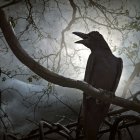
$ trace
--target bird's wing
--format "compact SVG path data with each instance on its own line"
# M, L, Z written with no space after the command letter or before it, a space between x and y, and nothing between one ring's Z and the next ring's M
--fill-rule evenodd
M95 56L96 57L93 53L91 53L88 59L87 65L86 68L84 81L90 84L92 84L92 73L93 73L96 60Z
M95 64L95 55L92 53L91 53L88 59L86 67L84 81L90 84L92 84L92 76L91 76L94 70L93 71ZM83 111L83 103L80 108L79 115L79 120L78 120L80 124L80 119L83 119L83 114L84 116ZM86 100L86 95L87 94L83 93L83 102L87 101Z
M116 79L115 77L114 83L112 88L112 92L115 92L119 83L119 82L121 75L123 67L123 62L121 58L116 58L118 59L117 72Z

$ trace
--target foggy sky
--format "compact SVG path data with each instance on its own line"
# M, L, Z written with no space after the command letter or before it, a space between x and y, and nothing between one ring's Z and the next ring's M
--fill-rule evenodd
M114 47L119 48L130 46L129 45L133 42L139 43L139 39L140 33L135 31L131 32L128 32L126 38L122 41L122 35L119 31L115 30L110 30L110 34L108 28L105 27L92 22L88 20L86 20L89 26L87 27L85 21L81 20L76 20L71 27L65 34L65 40L67 44L67 49L69 54L73 56L74 50L82 49L71 59L66 59L66 52L64 49L62 52L61 67L59 73L63 75L71 78L83 80L86 64L90 51L82 45L78 45L73 43L79 39L71 33L74 31L78 31L87 33L90 31L96 30L100 32L105 38L110 47L115 55L122 58L124 67L121 79L116 95L121 95L126 82L134 68L133 65L128 58L124 55L119 55L118 51L114 51ZM28 31L23 34L19 41L24 49L32 56L41 57L41 53L48 54L55 53L59 50L60 46L61 38L61 32L67 25L71 19L72 9L67 1L61 0L59 5L61 12L59 10L56 3L51 1L46 9L45 13L43 15L39 12L42 12L42 5L38 3L34 3L33 15L37 25L43 33L44 37L42 39L38 39L38 33L31 26ZM28 110L27 108L21 113L21 108L24 106L20 104L22 100L22 96L28 96L38 91L42 91L43 88L47 88L47 82L41 79L39 81L33 80L31 83L35 85L29 85L28 76L20 75L13 78L12 80L7 77L4 83L1 78L0 84L0 88L2 89L10 87L19 91L17 94L14 90L10 90L10 96L9 92L2 97L9 102L9 106L4 107L9 113L13 112L12 117L19 120L23 119L21 114L27 114L31 111L30 117L34 117L32 107ZM27 74L33 74L29 69L19 62L15 57L12 52L8 48L8 52L0 52L0 67L6 70L15 70L20 73ZM24 3L20 3L13 6L9 7L5 9L7 15L15 18L22 17L18 20L14 29L18 38L20 34L25 28L28 23L24 18L26 17L27 11ZM76 90L70 90L66 88L57 87L58 96L65 102L71 99L70 105L79 106L82 95ZM63 105L55 98L52 95L50 98L50 102L56 102L48 109L49 115L41 112L45 112L43 107L39 110L38 119L41 119L42 115L46 115L49 119L54 115L59 114L54 107L58 104L58 108L62 110L60 114L65 110L69 111L65 114L72 114L70 110L69 110ZM135 7L139 15L140 11L140 4L139 0L132 1L128 0L126 4L124 11L128 9L131 17L135 15ZM96 12L91 6L87 10L87 15L92 18L96 20L97 22L104 23L105 21L99 17L98 17ZM139 90L139 76L133 83L130 90L134 93ZM54 60L54 56L48 61L49 65L47 63L44 59L39 63L52 70L53 66L52 60ZM109 8L117 8L121 6L121 1L113 0ZM118 18L119 24L129 23L132 19L126 19L122 16L119 20ZM86 12L83 7L83 3L80 1L76 1L79 3L83 16L85 12ZM74 65L76 67L80 66L80 68L74 69L70 64L70 60ZM4 39L0 41L1 48L6 45L3 42ZM56 59L54 67L57 67L58 59ZM19 129L21 129L21 124L18 124ZM39 96L44 92L38 92ZM0 5L4 2L1 0ZM47 101L45 99L41 102ZM14 114L13 108L15 111L15 107L16 109ZM16 114L20 116L15 117ZM47 94L44 98L47 98ZM102 3L106 6L107 4ZM76 104L78 100L78 105ZM76 15L79 17L79 14ZM19 93L22 95L21 97ZM37 99L37 95L35 98ZM21 70L17 69L20 68Z

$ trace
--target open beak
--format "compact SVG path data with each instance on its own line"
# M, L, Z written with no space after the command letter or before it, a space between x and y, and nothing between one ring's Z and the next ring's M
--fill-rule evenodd
M74 32L72 33L82 38L83 40L76 41L75 43L80 43L84 44L86 38L87 40L88 36L89 35L79 32Z

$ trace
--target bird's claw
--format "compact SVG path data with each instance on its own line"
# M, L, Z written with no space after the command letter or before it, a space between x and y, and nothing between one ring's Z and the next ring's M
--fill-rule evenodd
M111 98L115 97L115 94L113 92L101 89L99 89L100 93L101 94L107 96Z
M106 90L100 89L99 88L100 94L110 97L108 98L112 98L116 96L113 94L114 93ZM101 100L97 99L96 100L96 104L100 104L103 103ZM104 103L106 103L105 101Z

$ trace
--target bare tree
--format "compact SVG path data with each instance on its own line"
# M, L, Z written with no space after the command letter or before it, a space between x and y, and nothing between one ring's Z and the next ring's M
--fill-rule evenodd
M57 84L61 86L79 89L83 91L88 91L92 96L97 98L125 108L117 112L131 109L140 112L140 107L138 103L122 99L118 97L112 98L108 97L105 93L107 91L103 91L103 94L100 94L100 91L85 83L81 81L69 79L57 74L57 73L66 75L64 74L71 65L75 71L77 71L82 68L73 63L73 57L78 56L80 49L74 49L71 54L69 50L69 45L67 39L67 32L70 31L77 22L83 24L84 30L87 31L92 29L90 28L99 28L104 27L110 35L112 31L117 31L117 33L121 34L122 40L125 41L125 38L132 30L139 31L139 16L138 12L133 16L130 15L125 2L121 3L120 7L115 9L107 8L111 4L110 1L103 3L100 1L95 1L91 0L87 1L84 0L80 2L81 1L70 0L66 2L54 0L53 2L56 4L56 8L60 14L59 18L63 19L64 26L58 39L51 34L41 29L39 20L44 16L46 11L48 12L52 10L53 6L51 4L52 1L48 1L44 0L34 2L31 0L26 0L21 2L26 9L26 15L22 16L13 17L15 16L8 17L12 25L16 29L17 23L21 20L28 22L27 23L23 30L18 33L16 37L11 28L5 17L3 12L1 10L0 19L0 25L2 32L0 35L0 39L2 43L0 52L3 54L9 53L9 48L6 43L8 43L13 52L18 59L24 64L13 70L5 67L1 67L1 74L4 75L2 79L5 80L6 76L10 78L19 76L26 76L28 81L31 82L34 80L44 79L52 83ZM27 34L33 34L33 33L37 34L35 37L36 42L45 38L46 39L56 43L60 47L51 46L54 51L50 53L48 51L48 47L45 52L41 49L39 47L35 48L33 54L28 55L22 48L20 44L21 42L25 42L32 39L30 37L26 37ZM128 52L126 54L129 60L134 62L134 70L128 80L124 89L123 95L125 96L131 83L135 76L139 74L139 64L137 61L132 61L136 58L129 57L131 56L133 50L129 48L125 48ZM65 12L62 10L63 5L67 5L71 12L68 20L65 16ZM22 1L17 0L7 4L0 7L2 8L6 8L15 4ZM34 73L27 71L23 70L24 65L30 68ZM126 18L130 21L127 23L121 24L121 19ZM36 10L36 4L40 4L42 6L41 10ZM117 50L117 47L112 44L112 49ZM3 37L3 33L5 35L6 42ZM52 70L52 71L45 68L46 67ZM124 54L123 50L121 54ZM137 54L134 55L137 57ZM65 65L62 64L65 62ZM109 113L113 114L114 112ZM49 25L50 23L46 24Z

